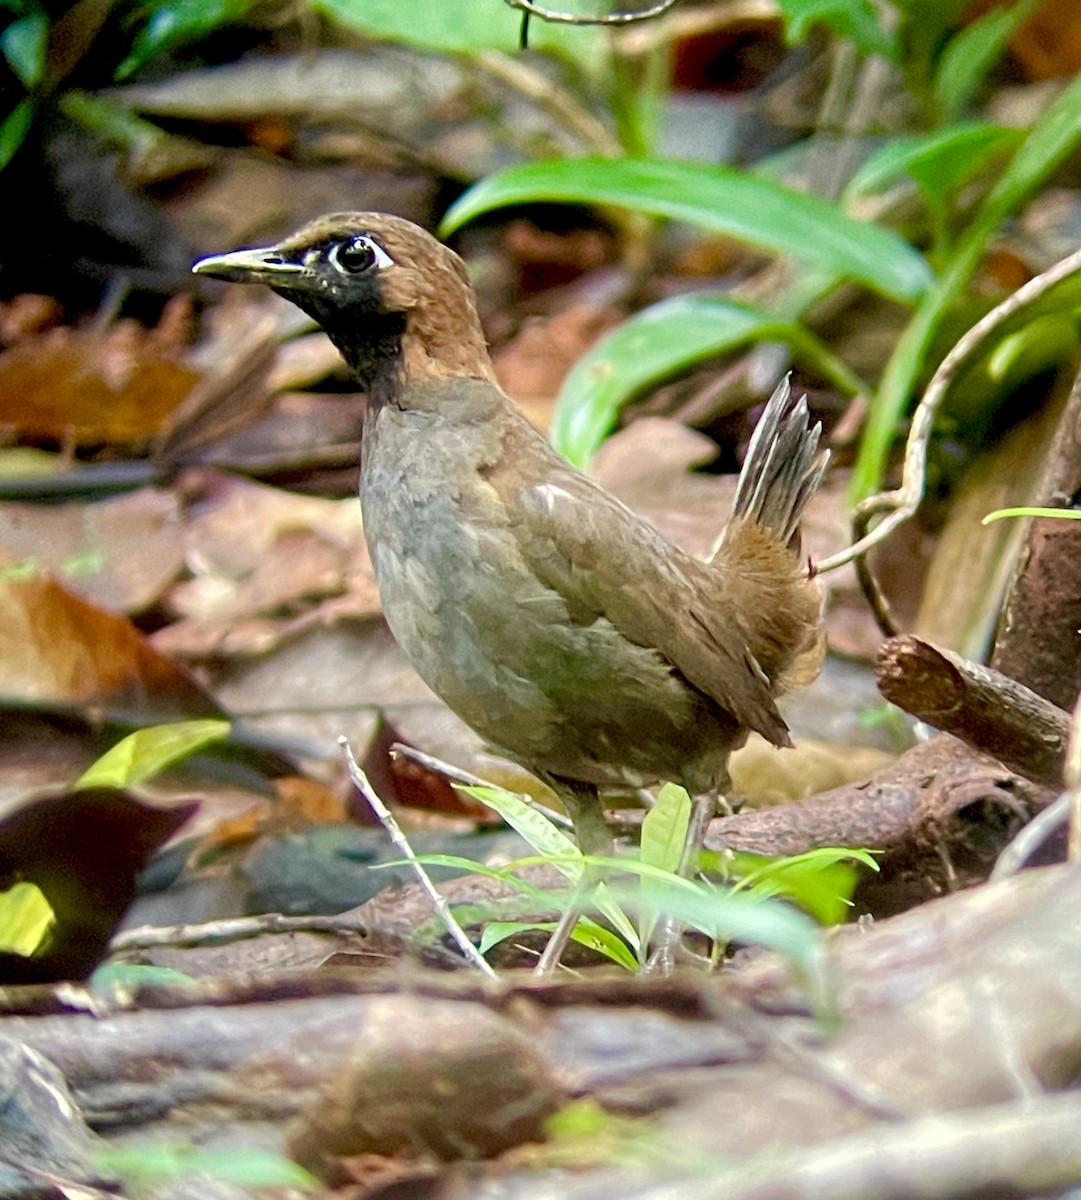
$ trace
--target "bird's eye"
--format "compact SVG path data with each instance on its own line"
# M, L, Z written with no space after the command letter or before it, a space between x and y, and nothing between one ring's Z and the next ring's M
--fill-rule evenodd
M360 274L372 269L389 265L391 260L384 250L369 236L361 234L334 246L329 255L330 262L339 270L351 274Z

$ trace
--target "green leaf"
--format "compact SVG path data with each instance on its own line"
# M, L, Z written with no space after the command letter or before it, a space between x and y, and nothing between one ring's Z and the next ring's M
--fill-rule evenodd
M1066 313L1040 315L1020 329L1004 336L988 357L986 366L988 375L1003 391L1011 388L1056 364L1068 363L1075 357L1078 345L1078 328L1076 322Z
M752 342L785 341L793 325L757 308L720 299L713 295L692 293L666 299L640 312L602 338L575 365L564 380L553 415L550 435L553 446L574 464L584 468L617 422L619 410L637 393L708 358Z
M549 890L532 885L514 873L518 864L514 862L498 868L458 855L431 853L416 856L416 861L425 866L434 866L451 868L477 874L507 884L527 896L542 903L552 902L558 898ZM370 864L369 870L395 869L410 865L409 859L397 859L387 862Z
M594 895L594 903L598 910L612 926L618 935L637 952L644 944L634 924L627 915L620 903L612 897L608 884L600 883ZM621 860L619 867L623 865Z
M461 54L477 54L489 51L518 52L520 16L509 9L469 0L394 0L312 0L312 7L339 23L359 30L373 38L397 42L422 50ZM530 48L562 55L586 65L600 56L601 37L597 30L535 21L530 28Z
M804 42L814 24L822 24L849 41L865 54L879 54L891 61L897 61L901 55L897 37L883 26L880 19L880 8L868 0L777 0L786 25L786 36L790 43Z
M1075 520L1081 520L1081 511L1038 507L1024 506L995 510L983 517L980 524L986 525L998 520L1017 518L1055 518Z
M281 1155L260 1147L251 1146L231 1148L199 1148L193 1151L190 1162L192 1171L235 1184L246 1189L284 1189L293 1188L303 1191L323 1191L323 1184L303 1167Z
M990 69L1000 58L1009 40L1034 10L1035 3L1028 2L1006 7L997 7L985 12L950 39L937 65L933 85L943 121L949 121L963 112Z
M1031 196L1081 140L1081 75L1076 75L1029 131L984 201L942 275L922 301L893 351L870 409L852 477L852 499L859 500L878 490L887 456L917 382L926 367L926 360L935 332L951 306L962 297L982 259L988 243L1003 220Z
M23 880L0 895L0 952L17 954L26 957L33 955L42 945L55 921L55 912L37 885Z
M736 852L727 866L741 877L736 890L746 890L757 896L781 896L794 902L824 925L835 925L845 920L859 876L856 862L877 872L879 868L873 855L866 851L834 847L821 847L792 857L772 858Z
M6 480L38 478L60 474L65 468L62 462L62 453L33 447L7 447L0 450L0 477Z
M925 294L933 278L925 259L902 238L882 227L846 216L840 208L818 197L791 189L766 178L730 168L661 159L615 159L588 157L520 165L489 176L467 191L447 212L441 228L444 235L482 214L504 206L535 202L562 202L616 206L679 220L820 266L841 277L856 280L890 297L910 302Z
M646 814L642 822L640 855L642 862L675 873L679 871L685 846L691 811L691 801L686 789L668 782L660 790L653 806Z
M691 814L691 800L687 790L670 782L661 787L654 804L643 819L640 842L640 862L677 876L680 869L685 849ZM652 913L647 911L640 917L638 931L639 946L648 946L653 935L655 919ZM647 895L660 885L648 875L641 878L642 892Z
M1000 221L1015 210L1039 188L1051 173L1081 141L1081 74L1074 77L1031 128L985 201L983 207L984 220Z
M252 7L253 0L161 0L146 7L150 9L147 21L135 39L129 53L117 68L114 78L125 79L153 58L174 46L202 38L239 19Z
M846 195L855 197L880 191L898 176L906 172L931 199L941 201L983 165L993 155L1022 140L1023 133L1018 130L985 122L975 121L955 124L925 135L892 138L867 160L846 187Z
M752 306L727 300L712 292L688 293L661 301L636 314L598 341L572 368L563 383L554 412L550 434L552 445L575 465L586 468L607 434L615 427L620 409L637 394L699 363L749 343L777 342L786 344L847 394L868 394L870 389L803 326Z
M195 978L174 968L127 962L106 962L94 970L88 983L90 990L100 995L129 998L134 989L146 986L197 988L199 984Z
M555 927L554 922L516 921L490 921L484 927L478 947L479 954L484 955L497 944L509 938L527 932L542 931L551 932Z
M204 719L162 725L139 730L123 739L108 751L82 775L75 786L81 788L113 786L123 788L133 787L208 744L226 739L230 730L229 721Z
M71 89L60 96L59 103L64 114L107 141L118 144L139 154L147 155L165 152L173 138L160 127L136 115L126 108L76 89Z
M143 1191L162 1182L197 1173L252 1189L293 1188L305 1191L322 1190L319 1181L301 1166L277 1154L258 1147L201 1148L185 1141L175 1140L129 1146L110 1146L93 1152L93 1162L103 1173L119 1176L127 1186L126 1190Z
M33 122L37 104L29 96L16 106L0 125L0 169L7 165L25 139Z
M589 918L582 917L570 935L573 940L601 954L628 970L635 972L640 964L625 942L610 930ZM478 949L482 955L499 942L526 932L553 932L556 927L554 922L493 922L486 924Z
M454 785L462 791L492 808L542 856L553 861L564 876L576 883L582 874L582 855L575 843L546 817L519 797L503 789L488 785L480 786Z
M583 917L577 923L571 934L572 940L597 952L630 971L636 971L639 965L638 960L621 938L610 930L587 917Z
M716 940L753 943L780 952L798 967L813 986L818 1000L823 996L823 975L822 944L817 927L810 917L796 909L776 901L733 894L669 876L665 886L652 889L648 895L636 893L631 889L612 889L615 898L622 903L633 904L652 913L655 919L672 917Z
M15 20L0 35L0 52L25 88L31 89L41 81L44 71L48 46L49 28L48 18L44 10L34 10Z

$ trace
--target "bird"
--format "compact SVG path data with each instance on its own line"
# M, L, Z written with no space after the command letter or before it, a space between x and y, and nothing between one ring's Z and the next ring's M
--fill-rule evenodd
M194 272L232 282L264 283L314 318L337 347L366 396L358 495L386 621L407 658L433 691L488 743L548 784L566 807L583 854L610 854L612 842L601 799L604 790L680 782L696 800L697 825L703 829L719 798L729 790L728 757L755 730L776 747L793 745L776 698L816 677L826 652L820 586L800 547L800 516L824 474L829 451L819 449L821 428L784 378L766 404L745 456L729 520L707 561L688 555L589 476L565 461L517 409L495 379L466 265L457 254L419 226L389 213L357 212L322 216L276 244L203 257Z

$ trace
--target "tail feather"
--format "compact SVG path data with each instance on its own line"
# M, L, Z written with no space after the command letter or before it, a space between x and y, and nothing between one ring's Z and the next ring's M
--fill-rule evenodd
M738 482L731 520L752 519L795 553L799 552L799 522L808 500L819 485L829 458L828 450L818 451L822 424L811 425L806 397L791 398L790 378L786 376L774 391L752 436Z

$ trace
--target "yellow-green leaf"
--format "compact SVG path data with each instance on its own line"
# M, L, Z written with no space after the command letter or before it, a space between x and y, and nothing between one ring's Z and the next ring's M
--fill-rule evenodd
M76 784L77 788L108 787L126 788L135 786L206 745L226 738L231 730L228 720L201 719L156 726L134 732L111 748L86 771Z

